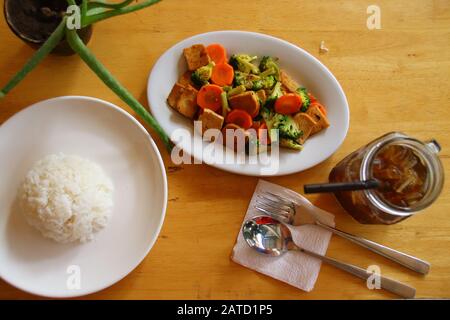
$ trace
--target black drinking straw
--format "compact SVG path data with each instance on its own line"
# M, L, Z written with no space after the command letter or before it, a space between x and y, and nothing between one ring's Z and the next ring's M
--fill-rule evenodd
M304 185L304 191L306 194L317 193L324 193L344 191L348 191L365 190L370 189L379 188L381 184L380 181L373 179L368 179L370 180L350 182L334 183L312 184Z

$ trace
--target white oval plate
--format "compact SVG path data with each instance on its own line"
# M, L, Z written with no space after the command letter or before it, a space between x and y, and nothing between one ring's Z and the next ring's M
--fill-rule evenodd
M203 161L220 169L239 174L258 176L269 176L284 175L302 171L320 163L332 155L342 143L347 133L349 124L349 109L345 95L339 83L329 70L318 60L306 51L288 42L267 35L249 32L237 31L220 31L197 35L180 42L165 52L159 59L153 68L149 78L147 91L151 112L163 128L172 136L177 129L183 129L190 133L191 141L186 139L178 145L186 152ZM253 164L239 156L235 156L246 164L239 164L237 160L232 163L224 163L220 155L210 155L204 152L207 143L203 142L203 148L191 148L194 144L193 126L192 121L182 116L168 106L166 100L173 86L182 73L186 72L187 68L182 52L184 48L200 43L206 45L213 43L220 43L225 46L229 55L236 53L247 53L261 57L265 55L278 57L282 68L288 71L290 75L314 94L327 108L331 126L308 140L305 144L304 150L299 152L281 148L279 157L271 157L270 164L263 165L262 161Z
M133 270L146 256L155 242L164 220L167 198L167 181L163 162L155 144L147 132L132 116L113 104L95 98L71 96L56 98L40 102L16 114L0 127L0 166L2 174L0 181L0 277L17 288L37 295L62 298L80 296L101 290L120 280ZM36 161L49 154L60 152L77 155L90 159L101 165L114 184L114 205L111 218L107 226L96 235L93 241L83 244L60 244L47 239L28 225L14 205L17 188L27 172Z

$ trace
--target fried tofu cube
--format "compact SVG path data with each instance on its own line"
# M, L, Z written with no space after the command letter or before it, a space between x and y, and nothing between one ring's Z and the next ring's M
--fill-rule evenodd
M210 63L210 58L207 53L206 48L203 44L197 44L183 50L183 51L188 67L189 71L194 71L197 69Z
M197 112L198 111L197 98L198 91L192 87L188 87L186 88L185 88L180 97L177 103L177 110L183 115L191 119L193 119Z
M288 75L284 70L280 70L280 79L283 86L284 87L290 92L295 93L296 91L300 86L297 82Z
M204 134L206 130L210 129L214 129L221 130L224 123L224 117L220 115L209 109L204 109L202 114L199 116L198 121L201 121L202 127L202 134Z
M186 87L190 86L194 87L194 85L191 79L192 73L192 71L186 71L186 72L182 74L178 80L179 81L177 82Z
M178 101L181 95L185 88L186 87L179 83L176 83L173 87L168 97L167 101L170 106L175 109Z
M197 90L189 86L188 87L184 86L179 83L176 83L173 88L167 100L170 106L181 114L191 119L193 119L198 110L198 107L196 102L197 98Z
M316 124L313 128L311 134L314 134L324 129L329 127L330 125L328 118L326 116L317 105L311 105L308 109L306 113L312 117L316 123Z
M248 91L237 95L235 95L229 98L229 103L232 109L240 109L245 111L251 115L253 117L254 117L259 113L260 105L259 100L257 94L253 91Z
M314 127L317 123L311 116L305 113L299 113L294 116L294 119L302 133L303 133L297 141L301 144L304 144L311 134Z

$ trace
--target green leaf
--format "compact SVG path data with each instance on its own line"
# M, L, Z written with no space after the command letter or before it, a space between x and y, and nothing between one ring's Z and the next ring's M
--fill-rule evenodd
M147 7L157 3L162 0L144 0L132 5L128 5L121 7L100 12L101 13L92 14L92 12L88 11L88 15L83 23L83 27L84 27L109 18L133 12Z

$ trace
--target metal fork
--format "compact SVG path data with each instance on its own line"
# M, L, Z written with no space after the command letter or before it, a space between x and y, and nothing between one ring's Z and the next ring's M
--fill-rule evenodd
M314 218L313 221L309 223L299 223L302 224L314 224L365 248L370 250L418 273L425 274L429 273L430 265L428 262L377 243L345 232L332 227L321 222ZM296 216L296 206L295 202L285 197L269 192L262 192L261 194L257 195L255 209L267 215L275 218L287 224L294 225L294 220Z

